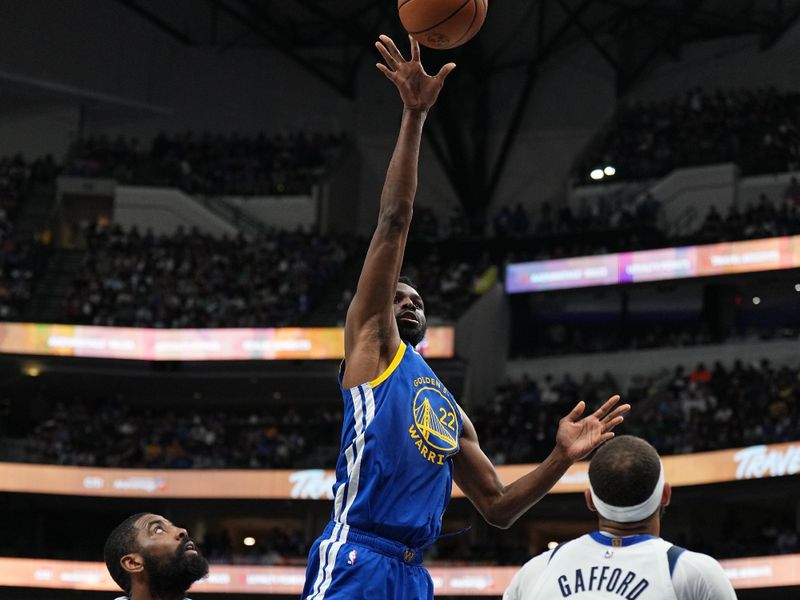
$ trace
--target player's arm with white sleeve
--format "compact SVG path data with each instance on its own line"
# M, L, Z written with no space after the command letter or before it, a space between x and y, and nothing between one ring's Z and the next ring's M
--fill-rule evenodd
M678 558L673 575L673 584L678 600L736 600L736 594L731 583L720 564L714 558L701 553L686 551Z

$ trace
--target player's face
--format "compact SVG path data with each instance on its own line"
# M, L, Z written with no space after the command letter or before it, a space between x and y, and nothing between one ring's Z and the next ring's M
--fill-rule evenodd
M139 530L137 538L152 597L172 597L182 595L194 582L208 574L208 564L185 529L178 527L159 515L149 514L142 517L137 523Z
M404 283L398 283L394 300L394 311L401 339L415 346L421 342L425 335L427 323L424 311L424 304L421 298L414 288Z

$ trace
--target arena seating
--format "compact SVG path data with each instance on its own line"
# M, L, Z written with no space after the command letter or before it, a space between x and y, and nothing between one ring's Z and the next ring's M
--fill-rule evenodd
M338 274L347 257L344 245L333 239L310 233L272 231L254 240L242 238L218 238L196 231L181 230L170 236L155 236L150 232L98 226L88 233L88 250L83 260L83 267L65 301L65 321L101 325L172 328L183 327L241 327L297 325L300 318L308 312Z
M681 454L764 443L795 441L800 430L800 367L774 367L767 359L756 363L737 361L731 368L720 364L678 368L672 373L657 372L634 378L628 390L622 390L611 373L598 380L589 376L566 376L558 380L547 374L539 380L528 378L504 383L496 390L494 398L473 410L471 415L487 455L497 464L541 461L553 447L558 419L581 399L593 405L618 392L636 408L621 430L648 439L662 455Z
M574 174L575 179L591 184L590 171L612 165L616 171L615 179L632 180L650 179L662 176L677 168L727 162L735 162L745 174L774 173L795 170L800 166L800 93L780 91L774 88L706 91L695 88L670 99L648 102L638 101L619 109L608 129L591 144L591 149L579 163Z
M341 153L346 143L345 136L338 134L306 134L297 132L286 135L268 135L260 133L251 136L187 133L172 135L160 134L148 145L134 138L98 136L77 140L69 151L63 174L72 176L113 178L124 184L174 186L189 192L210 195L268 195L307 194L313 185Z
M800 426L800 367L774 366L766 359L756 363L738 361L728 368L720 364L677 368L673 373L649 372L633 379L628 389L621 389L611 372L598 379L588 376L525 378L500 384L493 397L469 410L484 450L496 465L542 461L554 446L558 420L582 399L594 406L616 392L637 408L624 425L624 431L649 439L662 455L679 454L796 440ZM339 403L317 407L284 406L280 408L202 407L180 410L162 406L138 406L99 395L97 399L71 398L58 403L45 420L32 424L28 432L17 432L16 442L23 445L25 462L148 468L295 468L332 467L338 442L340 415Z

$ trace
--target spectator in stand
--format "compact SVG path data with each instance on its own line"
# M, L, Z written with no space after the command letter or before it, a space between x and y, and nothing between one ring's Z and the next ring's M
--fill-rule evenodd
M527 212L519 202L511 215L511 230L514 235L521 236L528 235L530 224Z
M496 237L505 237L509 235L512 230L514 215L507 206L503 206L495 215L493 219L494 233Z
M799 208L800 208L800 184L796 176L792 176L789 184L784 192L784 199Z

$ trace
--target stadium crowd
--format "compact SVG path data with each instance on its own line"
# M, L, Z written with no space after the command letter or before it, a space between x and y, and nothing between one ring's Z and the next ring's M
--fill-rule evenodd
M705 216L702 224L696 235L699 241L706 243L735 240L764 238L800 234L800 185L794 176L785 191L781 202L776 204L765 194L761 194L757 203L747 204L742 210L734 203L730 205L725 216L714 206L710 207Z
M254 409L227 407L182 410L159 406L133 406L118 399L88 399L76 398L66 403L57 403L43 420L35 424L27 438L6 446L6 452L21 452L25 462L127 468L315 468L333 465L338 447L338 432L342 417L340 408L307 408L289 406L276 411L275 407Z
M311 233L272 231L255 239L216 237L193 230L178 230L174 235L156 236L151 233L97 225L87 235L87 250L82 269L66 299L64 315L67 321L95 325L171 328L190 327L243 327L296 325L298 320L309 311L339 272L347 256L343 242Z
M268 195L305 194L341 153L346 143L345 135L313 133L309 135L299 132L269 136L262 132L251 136L186 132L172 135L161 133L147 145L134 138L100 136L84 138L75 142L69 152L65 163L64 174L70 176L113 178L124 184L176 186L188 192L209 195Z
M650 102L638 101L619 109L608 129L597 138L574 174L577 179L591 183L590 171L612 165L616 171L615 179L647 179L662 176L676 168L726 162L737 163L745 174L771 173L796 170L800 165L800 93L779 91L773 88L718 90L711 92L696 88L670 99Z
M737 361L730 368L718 363L635 377L623 391L613 375L555 378L549 374L538 380L526 376L498 385L493 398L469 410L485 451L495 464L538 462L545 458L554 445L558 420L582 398L591 406L618 392L636 408L624 425L624 431L647 438L663 455L691 453L763 443L794 441L800 428L800 368L776 367L766 360L753 364ZM133 406L118 400L87 400L79 398L59 404L21 438L24 448L23 461L61 464L158 468L299 468L332 466L336 450L341 416L339 408L286 406L281 408L177 410L159 406Z
M535 235L542 236L582 233L593 230L646 229L658 227L662 205L652 194L643 193L638 195L620 198L601 196L590 199L584 197L575 211L567 203L557 209L549 202L544 202L539 209L538 218L534 220L520 203L513 210L506 206L501 207L494 215L492 221L494 236L499 237Z
M623 432L643 436L663 455L691 453L763 443L794 441L800 430L800 368L776 367L766 360L756 363L735 362L730 368L718 363L710 367L700 364L692 369L678 367L674 371L633 378L627 390L622 390L611 373L598 378L587 375L579 379L566 375L558 380L549 374L539 380L527 377L501 384L490 401L475 408L471 415L487 455L497 464L540 462L553 447L558 419L581 399L592 406L615 393L622 393L626 400L636 407L623 426Z

